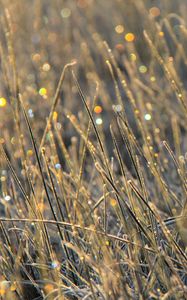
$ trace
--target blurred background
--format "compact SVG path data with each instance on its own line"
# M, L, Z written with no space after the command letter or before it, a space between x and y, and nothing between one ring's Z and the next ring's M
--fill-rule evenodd
M1 65L0 96L6 98L10 103L10 96L15 97L15 81L11 80L14 75L12 63L12 46L14 52L19 90L22 94L28 111L30 115L37 133L40 135L50 109L53 96L64 65L73 60L77 60L76 73L78 78L87 97L93 98L93 89L95 89L95 81L99 81L100 87L98 100L106 110L111 110L111 105L116 103L115 89L109 69L106 63L109 56L104 40L108 43L119 67L135 93L137 88L141 90L142 97L147 97L144 89L135 84L131 86L133 77L154 89L154 96L151 102L157 102L157 96L160 101L159 108L162 109L162 89L168 89L160 67L157 60L152 58L152 54L143 34L143 30L147 30L147 32L170 69L176 61L174 67L185 90L187 85L186 75L186 55L184 51L187 42L185 24L186 0L164 0L160 1L152 0L137 1L129 0L123 1L118 0L112 1L81 0L77 1L49 0L21 0L9 1L1 1L1 27L0 31L1 45ZM72 79L71 74L67 72L66 80L61 91L61 99L58 108L60 122L62 122L62 111L64 106L72 112L82 111L81 101L77 100L77 90ZM2 120L1 125L11 120L7 116L10 107L8 106L0 112ZM168 98L173 96L169 88L166 92ZM41 122L41 126L36 126L36 121ZM7 131L10 126L5 126ZM172 101L168 100L172 107ZM154 77L156 72L158 78ZM167 118L166 114L162 119ZM125 95L123 99L125 104Z
M73 69L89 106L93 105L97 84L98 90L95 101L98 107L93 114L94 119L106 142L106 147L110 157L113 156L113 147L110 137L109 126L113 119L113 111L114 105L118 111L125 110L128 121L137 139L143 148L143 140L141 139L137 123L137 114L155 140L152 142L159 153L160 140L167 140L178 157L186 152L186 140L185 122L183 106L178 98L186 98L187 78L186 52L187 40L187 33L185 25L186 0L165 0L159 1L143 0L118 0L112 1L80 0L76 1L72 0L65 1L59 0L18 0L10 1L1 1L0 54L1 58L0 87L0 119L1 141L6 144L7 151L10 155L14 165L20 165L21 157L19 129L15 123L16 117L20 109L17 104L18 93L21 93L26 111L28 115L38 146L41 140L51 108L53 99L62 70L65 64L75 61L77 65L67 70L53 118L56 127L68 147L71 143L72 137L79 135L66 116L74 114L83 130L87 127L88 117L77 90L71 71ZM29 135L25 128L23 117L21 114L20 119L26 154L33 160ZM176 146L173 137L173 129L177 125L182 137L179 142L180 145ZM123 153L127 167L131 170L131 163L125 147ZM171 77L175 79L177 94L172 88L172 81ZM50 139L49 132L45 140L46 150ZM167 75L168 70L171 75L168 80ZM148 39L144 38L146 32Z

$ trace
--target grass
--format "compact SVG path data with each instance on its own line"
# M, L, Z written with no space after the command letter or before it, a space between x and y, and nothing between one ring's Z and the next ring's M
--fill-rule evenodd
M152 1L148 0L106 1L86 0L72 1L46 1L1 0L0 55L0 246L0 300L69 299L148 299L152 300L187 299L187 258L186 254L187 238L186 170L187 148L187 122L186 81L187 59L186 55L187 33L185 18L186 2L172 0Z

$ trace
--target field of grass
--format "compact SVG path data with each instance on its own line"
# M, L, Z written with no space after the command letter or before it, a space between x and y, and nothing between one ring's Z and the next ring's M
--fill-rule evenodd
M60 300L64 299L105 300L182 300L187 298L187 182L186 178L187 150L187 32L186 22L187 0L0 0L0 300Z

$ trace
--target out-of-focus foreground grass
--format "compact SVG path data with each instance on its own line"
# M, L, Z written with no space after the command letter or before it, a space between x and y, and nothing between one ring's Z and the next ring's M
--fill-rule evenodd
M187 263L186 259L187 233L186 207L187 111L187 55L186 1L166 0L159 1L143 0L64 0L0 0L0 7L0 172L0 298L8 300L55 299L187 299Z

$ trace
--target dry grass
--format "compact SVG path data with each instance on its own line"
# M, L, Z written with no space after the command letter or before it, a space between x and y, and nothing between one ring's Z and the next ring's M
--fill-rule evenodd
M187 57L186 0L176 1L124 0L81 0L77 1L43 0L0 0L0 33L0 139L1 143L0 170L0 298L8 300L55 299L151 299L187 299L186 275L187 265L186 257L187 235L186 205L187 115Z

